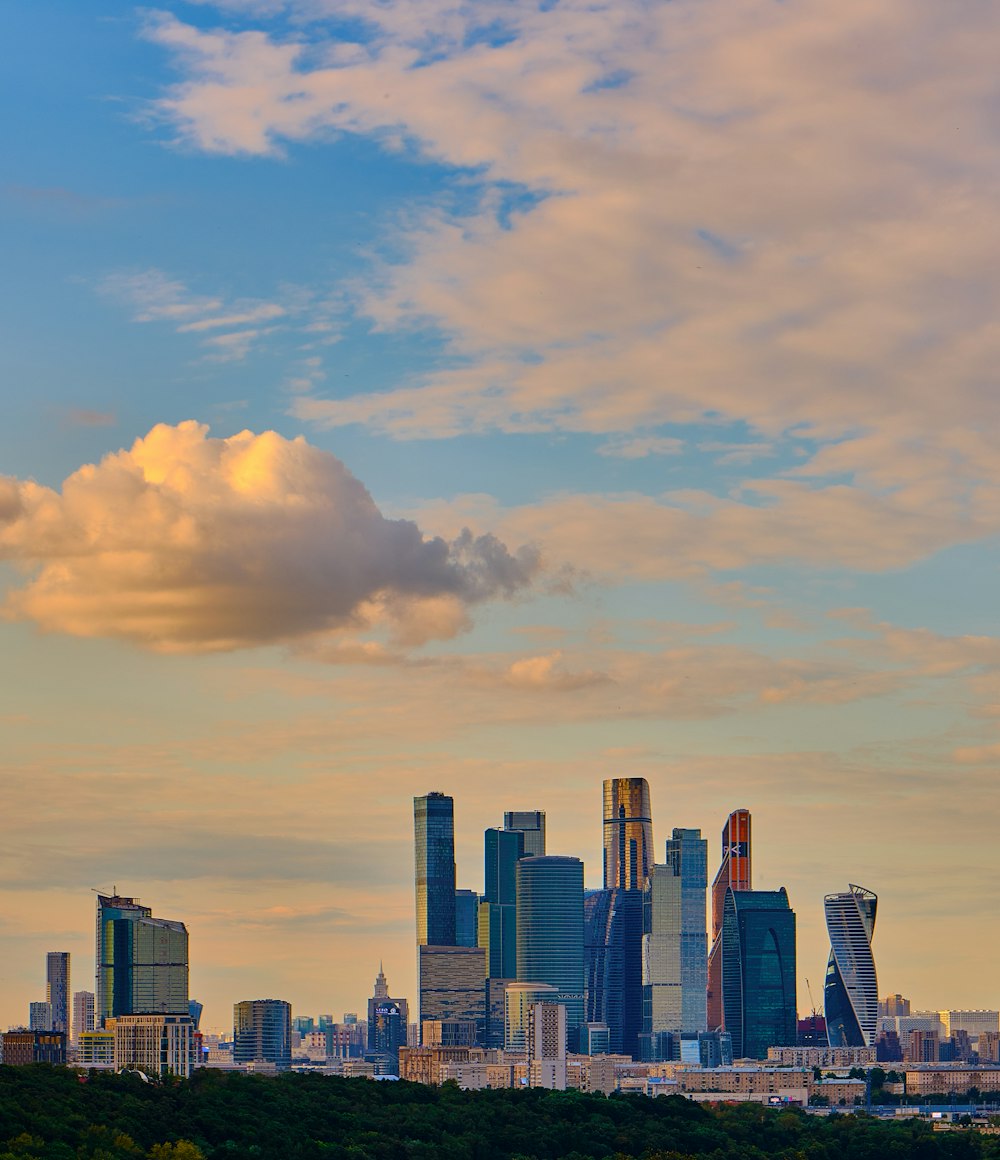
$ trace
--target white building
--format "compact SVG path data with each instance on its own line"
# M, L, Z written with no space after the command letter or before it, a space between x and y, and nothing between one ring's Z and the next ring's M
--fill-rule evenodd
M536 1002L529 1008L527 1047L530 1086L559 1090L566 1090L567 1070L566 1035L567 1009L564 1003Z
M194 1022L187 1014L131 1014L119 1016L107 1022L114 1022L114 1064L117 1071L124 1068L142 1071L152 1076L161 1077L170 1074L186 1078L190 1076L194 1053Z

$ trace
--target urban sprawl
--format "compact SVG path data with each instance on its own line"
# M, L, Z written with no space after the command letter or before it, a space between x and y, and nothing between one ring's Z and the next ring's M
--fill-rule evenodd
M604 888L586 891L581 859L547 854L544 811L507 811L503 827L484 831L485 893L456 888L453 798L434 792L414 798L415 873L418 992L414 1022L408 1000L393 996L380 966L366 1015L293 1017L289 1002L273 998L236 1002L232 1035L210 1035L199 1028L202 1005L188 995L188 932L183 922L156 917L135 898L98 893L95 990L72 993L69 953L48 953L46 1000L30 1004L29 1024L1 1035L3 1064L43 1062L138 1072L152 1079L188 1075L197 1067L264 1072L299 1070L436 1084L452 1081L466 1089L527 1086L682 1095L700 1101L734 1100L829 1109L935 1100L1000 1100L1000 1014L995 1010L914 1011L900 994L880 1000L872 945L878 897L870 890L853 884L823 900L831 947L823 992L824 1013L798 1018L796 988L796 918L786 891L753 888L750 812L737 808L723 825L720 866L709 888L707 843L699 829L673 828L662 862L655 862L649 787L643 778L614 778L603 784Z

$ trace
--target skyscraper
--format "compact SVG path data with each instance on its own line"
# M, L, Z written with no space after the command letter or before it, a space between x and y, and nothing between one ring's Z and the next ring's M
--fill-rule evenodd
M504 815L504 830L515 831L523 833L523 856L544 856L546 852L546 811L507 811Z
M485 1036L486 1008L486 957L483 948L421 945L418 950L419 998L419 1017L421 1024L428 1020L450 1023L475 1023L481 1039Z
M96 1020L103 1026L106 1019L126 1014L188 1013L188 934L183 922L154 918L151 910L132 898L98 895L96 953Z
M455 893L455 922L456 926L455 943L461 946L478 946L478 925L479 895L475 891L467 889L457 889Z
M381 962L375 983L373 996L368 1000L368 1052L388 1062L388 1074L398 1074L398 1051L400 1046L405 1046L408 1020L408 1002L404 999L394 999L390 995Z
M74 1039L78 1039L81 1034L93 1031L95 1022L95 998L94 993L87 991L74 992L73 1001L72 1032Z
M741 891L751 889L751 815L747 809L737 809L729 815L722 831L722 855L720 867L712 884L711 899L711 937L708 967L707 1017L709 1029L714 1030L723 1026L722 969L721 938L725 901L728 890Z
M670 1031L677 1043L683 1037L693 1041L706 1030L707 944L706 906L707 876L707 844L699 830L674 828L672 839L666 843L666 863L655 866L648 880L644 899L643 950L643 1036L654 1037Z
M826 922L831 942L831 949L825 981L825 1010L828 1039L831 1047L862 1047L874 1045L878 1030L878 989L875 965L871 947L877 908L877 895L851 883L848 892L826 896L824 902Z
M795 1046L797 1034L796 978L796 922L784 886L777 891L739 891L730 887L725 898L721 939L723 1011L725 1028L731 1035L733 1055L737 1058L765 1059L770 1046Z
M233 1063L261 1063L273 1065L276 1070L287 1070L291 1065L291 1007L288 1002L272 999L236 1002L234 1009Z
M603 784L603 806L604 884L606 889L642 890L653 863L653 841L649 787L644 777L606 779Z
M450 796L435 791L414 799L416 915L417 945L454 946L456 942L454 831L454 803Z
M46 998L52 1008L52 1030L70 1035L70 952L48 952L47 957L46 969L47 977Z
M524 853L524 831L487 829L484 835L484 871L485 889L479 912L479 944L487 951L487 972L490 978L516 978L516 864Z
M516 865L517 950L516 975L518 982L550 984L558 989L558 1001L566 1005L569 1042L575 1048L580 1026L584 1023L583 892L583 863L575 857L546 856L522 858Z

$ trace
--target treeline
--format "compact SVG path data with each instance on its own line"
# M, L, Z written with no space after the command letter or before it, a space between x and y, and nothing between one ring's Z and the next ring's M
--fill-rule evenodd
M463 1092L450 1083L439 1089L412 1084L292 1074L275 1077L200 1071L188 1082L147 1084L137 1077L95 1072L83 1077L68 1069L37 1065L29 1067L0 1067L0 1160L407 1160L797 1160L1000 1160L1000 1138L969 1132L934 1133L926 1122L887 1123L860 1116L811 1117L801 1112L738 1104L713 1110L679 1097L605 1096L535 1089Z

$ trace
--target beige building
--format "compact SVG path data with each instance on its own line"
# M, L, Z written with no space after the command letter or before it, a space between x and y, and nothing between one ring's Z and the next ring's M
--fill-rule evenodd
M940 1065L941 1066L907 1067L905 1071L906 1092L911 1095L919 1095L935 1093L948 1094L963 1094L972 1088L985 1092L1000 1092L1000 1067L959 1067Z
M115 1035L113 1030L90 1030L80 1032L77 1038L76 1059L77 1065L86 1068L95 1068L110 1069L114 1067L114 1051Z
M877 1061L876 1047L853 1047L849 1048L817 1047L772 1047L768 1049L767 1062L785 1067L812 1068L816 1067L836 1069L858 1067L873 1067Z
M116 1071L123 1068L142 1071L151 1076L160 1077L170 1074L186 1078L190 1076L194 1053L194 1025L191 1016L178 1014L128 1014L114 1018L114 1064Z
M944 1029L943 1034L946 1038L955 1035L956 1031L965 1031L972 1040L976 1040L981 1033L1000 1033L1000 1012L993 1010L941 1010L938 1014Z

